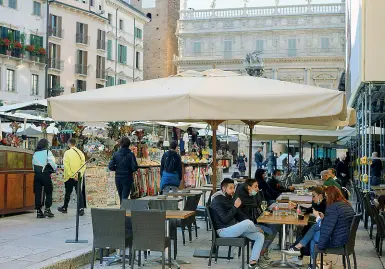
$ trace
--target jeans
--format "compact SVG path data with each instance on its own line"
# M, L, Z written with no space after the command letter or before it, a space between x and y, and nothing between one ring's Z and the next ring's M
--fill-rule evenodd
M257 225L257 227L263 230L265 237L264 246L263 244L263 249L266 249L270 247L270 246L273 242L278 232L279 225L271 224L266 224L264 225Z
M237 237L244 236L251 240L255 242L252 248L250 259L250 261L258 261L264 242L264 234L260 232L258 228L254 224L251 220L245 220L241 222L229 227L222 229L217 230L219 237Z
M65 183L65 193L64 204L63 208L68 208L68 206L73 189L77 192L78 183L79 182L72 178L70 179L68 179ZM80 207L81 209L84 208L83 201L82 193L80 190L80 196L76 199L79 199L80 203Z
M126 179L115 178L116 187L120 198L120 202L122 202L122 199L128 199L129 196L131 191L132 183L132 182L125 178Z
M42 206L42 196L43 188L44 186L45 202L45 208L48 209L52 206L52 198L53 186L50 174L46 172L35 172L34 180L33 184L33 188L35 196L35 209L40 210Z
M318 224L313 224L311 228L310 228L306 234L299 243L303 246L305 246L314 239L315 240L318 242L320 235L320 228Z
M262 164L264 163L260 162L257 161L256 163L257 165L257 169L261 169L262 168Z

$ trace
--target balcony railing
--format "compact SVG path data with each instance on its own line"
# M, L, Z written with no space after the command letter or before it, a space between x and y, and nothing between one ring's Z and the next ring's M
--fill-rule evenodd
M276 15L280 16L295 15L320 14L337 14L345 12L345 3L336 3L332 4L318 4L298 5L282 6L258 7L240 8L218 9L192 10L180 10L180 16L181 20L195 20L199 19L222 18L250 17L261 16L272 16Z
M48 30L49 36L60 38L64 37L63 36L63 30L58 27L56 27L50 26Z
M88 74L88 67L87 65L77 64L75 66L75 73L81 75L87 76Z
M64 66L64 61L59 59L48 59L48 67L51 69L59 70L62 71Z
M106 50L106 42L103 40L97 40L97 49L102 50Z
M76 36L76 43L81 44L83 44L88 45L89 43L89 36L85 35L86 34L77 33Z
M97 69L96 72L96 78L100 79L104 79L105 81L106 77L106 71L102 69Z

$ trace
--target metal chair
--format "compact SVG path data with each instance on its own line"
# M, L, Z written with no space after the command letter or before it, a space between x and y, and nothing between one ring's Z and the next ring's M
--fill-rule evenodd
M361 214L360 214L353 216L352 224L351 224L349 236L348 241L343 247L335 248L331 248L323 250L318 249L318 245L315 245L314 253L315 255L320 254L321 254L321 269L323 269L323 254L329 254L340 255L342 256L344 268L346 268L346 263L347 261L348 269L351 269L350 259L350 255L353 255L354 267L356 269L357 269L357 264L355 252L354 247L355 249L355 244L356 234L359 224L361 218ZM313 259L313 268L315 269L316 267L316 261L317 260Z
M149 203L149 209L152 210L178 210L178 201L176 200L150 200ZM177 221L175 220L169 220L170 239L173 240L174 258L174 260L176 260L177 254Z
M149 206L149 200L130 199L123 199L120 207L121 209L132 210L148 210Z
M192 242L192 227L193 223L195 227L196 238L198 238L197 229L198 229L196 221L195 215L193 215L186 219L183 219L179 221L182 231L183 245L185 245L185 235L184 230L187 226L189 233L189 241ZM196 211L198 206L201 194L197 194L197 195L187 197L183 210L188 211Z
M127 246L132 246L132 236L127 235L125 227L126 215L126 211L118 209L105 209L91 208L92 223L93 229L93 242L91 262L91 269L95 268L94 267L95 253L96 248L100 249L107 248L111 248L125 250ZM123 269L125 268L125 256L122 259L122 265Z
M219 238L217 234L212 221L210 209L208 206L206 209L209 222L212 227L212 244L210 252L209 261L208 265L210 268L212 260L212 256L214 252L214 247L215 249L215 264L217 261L219 249L220 246L226 246L230 247L229 252L231 251L231 247L241 247L242 249L242 269L244 269L245 262L244 258L244 254L245 246L248 246L248 239L244 237L230 238Z
M139 250L146 251L149 249L153 251L158 251L162 252L162 269L165 269L165 249L168 248L168 259L170 269L171 267L171 241L169 237L166 237L166 211L161 211L149 210L147 211L132 211L131 215L132 217L132 223L133 233L135 236L133 239L133 256L135 256L135 251ZM134 259L131 259L131 268L134 269Z

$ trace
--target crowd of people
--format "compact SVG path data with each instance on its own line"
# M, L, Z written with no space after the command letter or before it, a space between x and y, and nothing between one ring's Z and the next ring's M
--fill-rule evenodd
M258 223L258 219L263 213L264 209L263 204L270 205L275 202L279 195L284 192L290 192L295 190L294 186L284 187L279 179L281 171L275 170L271 179L267 180L266 171L260 168L256 170L255 178L246 180L243 184L236 185L232 179L226 177L221 183L221 189L212 196L210 209L213 220L214 227L219 237L234 237L245 236L253 242L248 269L267 268L270 264L268 252L268 248L275 238L280 228L277 224L271 225ZM344 187L334 168L331 168L320 173L325 184L312 189L312 203L310 208L301 208L305 214L311 214L308 225L298 232L296 240L287 250L283 250L287 255L295 256L290 260L302 266L302 256L310 256L312 261L316 260L314 249L316 245L321 249L340 247L347 243L351 223L355 214L343 191ZM294 209L299 206L294 203L290 203L289 208ZM313 268L311 263L308 268Z

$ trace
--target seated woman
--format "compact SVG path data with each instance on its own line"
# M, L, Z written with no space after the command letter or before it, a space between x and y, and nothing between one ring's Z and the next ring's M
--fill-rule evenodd
M274 203L275 203L275 201L279 195L279 193L274 190L270 188L266 181L266 171L263 169L257 169L255 173L255 179L257 180L259 188L262 191L264 198L267 202L268 206L269 206Z
M277 225L267 225L269 224L261 225L257 223L258 217L264 212L261 208L262 197L259 194L259 189L257 180L253 179L247 179L244 184L240 184L237 188L235 196L241 200L241 205L239 208L243 213L261 229L262 229L265 235L265 240L262 251L261 259L269 260L268 254L267 250L274 240L277 234L278 230Z
M352 221L355 214L354 210L350 204L344 197L339 188L335 186L329 186L326 191L327 207L326 211L325 216L322 221L320 232L319 240L314 237L310 244L311 254L311 260L315 263L317 257L314 254L314 249L316 244L318 244L318 249L323 250L327 248L334 248L343 247L348 241L349 234Z

